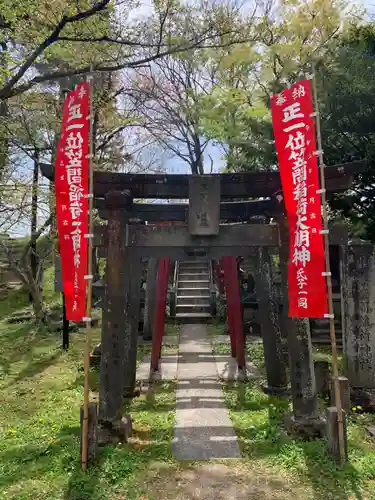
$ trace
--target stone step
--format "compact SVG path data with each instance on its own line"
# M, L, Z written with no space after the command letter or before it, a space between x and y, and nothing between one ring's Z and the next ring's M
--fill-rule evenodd
M178 277L178 281L182 280L180 281L193 280L191 281L200 280L209 281L209 273L190 273L192 272L186 273L188 272L184 273L179 273Z
M312 344L315 345L329 345L332 343L331 342L329 334L328 333L326 337L312 337ZM342 346L342 340L341 338L337 338L336 341L338 347L341 348Z
M177 264L180 266L193 266L197 264L200 265L204 265L208 266L208 261L206 260L202 260L196 259L198 260L182 260Z
M198 269L194 268L196 269L180 269L178 273L178 276L191 275L204 275L209 276L209 270L207 269Z
M179 262L179 267L188 268L195 267L200 268L205 267L203 268L207 268L209 267L209 263L206 261L193 261L189 262Z
M176 316L177 319L187 319L194 320L192 319L198 320L202 318L203 319L211 319L212 317L212 315L211 314L206 312L192 313L187 312L189 313L184 312L186 313L177 313Z
M196 298L181 299L177 299L176 304L177 307L198 307L196 308L203 307L208 307L210 306L210 302L209 297L204 297L200 298L194 297Z
M178 289L189 288L187 289L197 288L201 288L210 289L210 281L208 280L179 280L178 283Z
M209 263L205 262L192 262L190 263L179 263L179 268L188 269L194 268L203 269L201 268L205 269L209 268Z
M182 313L209 313L210 309L210 305L211 304L207 303L204 305L188 304L184 304L182 305L176 304L176 312L177 314Z
M179 268L178 272L180 273L178 274L209 274L209 269L207 268Z
M193 304L200 305L205 305L210 303L210 295L204 294L206 295L196 296L177 296L176 301L177 305Z
M205 275L209 277L209 273L210 275L208 268L207 270L203 269L197 270L196 271L188 269L182 269L184 270L179 269L178 274L179 275Z
M314 335L328 335L331 333L330 332L329 328L311 328L311 334ZM339 337L343 336L342 335L341 325L337 324L335 327L336 341Z
M210 289L207 287L203 287L201 288L178 288L177 291L177 296L180 297L192 297L209 296Z
M179 263L179 269L195 269L193 268L200 269L208 269L209 267L208 263L197 263L194 262L190 263Z

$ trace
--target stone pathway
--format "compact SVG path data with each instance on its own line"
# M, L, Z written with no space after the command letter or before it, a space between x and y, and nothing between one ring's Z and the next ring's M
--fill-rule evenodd
M218 373L215 359L204 325L183 325L181 329L178 362L178 378L176 412L176 421L174 433L173 450L175 457L180 460L202 460L232 458L240 458L240 452L235 433L224 400L224 395L218 377Z

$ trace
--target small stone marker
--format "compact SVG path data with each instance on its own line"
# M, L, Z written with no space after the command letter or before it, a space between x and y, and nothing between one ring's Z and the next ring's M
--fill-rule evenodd
M317 393L323 396L329 394L330 385L330 362L323 360L314 360L314 366L316 383L316 387Z
M216 175L211 176L205 175L189 176L189 233L194 236L213 236L218 235L219 231L220 215L220 177Z
M349 380L343 376L339 376L339 380L341 400L342 408L346 413L350 413L351 409L350 389L349 384ZM330 395L331 405L334 406L335 404L335 398L334 381L332 376L330 382Z

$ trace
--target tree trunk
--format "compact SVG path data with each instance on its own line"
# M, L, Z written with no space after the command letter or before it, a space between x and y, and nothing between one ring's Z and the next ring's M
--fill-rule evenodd
M195 163L195 167L196 173L200 175L204 175L204 162L203 153L200 140L200 136L198 132L199 131L195 131L194 138L194 149Z
M34 237L36 233L37 229L37 221L38 199L38 190L39 168L39 153L38 149L35 149L34 158L34 169L33 174L32 195L31 218L31 236ZM34 280L37 281L38 262L37 249L37 244L36 240L30 245L30 262L31 272ZM30 293L29 295L30 303L33 299Z
M33 278L31 274L31 270L30 269L29 278L29 284L28 284L31 297L32 297L32 303L35 319L37 323L46 323L46 313L44 307L42 293L38 283Z
M3 125L5 121L8 114L8 106L6 100L0 102L0 182L3 181L5 171L8 157L8 148L9 144L8 135ZM6 74L7 66L6 56L7 50L7 44L4 42L0 42L0 67Z
M66 309L65 296L62 292L61 296L62 296L63 316L63 321L62 342L62 346L64 350L68 350L69 348L69 343L70 339L69 332L69 320L67 320L66 315Z

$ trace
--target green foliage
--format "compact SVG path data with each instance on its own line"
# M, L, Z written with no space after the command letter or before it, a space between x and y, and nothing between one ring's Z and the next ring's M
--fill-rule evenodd
M375 134L373 125L375 114L374 98L375 44L375 29L373 24L353 27L343 39L331 59L328 63L322 62L318 68L318 75L320 102L322 113L322 129L325 157L328 164L366 159L367 163L365 172L357 179L351 191L340 196L336 195L330 206L345 220L349 221L353 233L375 241L375 219L373 209L375 193Z
M216 309L217 307L216 313L216 317L217 321L226 321L227 315L227 311L226 300L224 296L220 295L219 295L216 300Z
M266 10L259 18L252 18L250 31L252 41L241 45L224 49L212 55L217 66L217 77L211 92L203 98L203 114L202 129L213 139L222 142L226 147L227 169L232 170L254 170L273 169L277 166L269 108L269 99L271 94L280 91L288 82L292 82L301 77L301 72L311 71L311 62L326 57L337 44L338 32L345 33L355 11L346 9L346 16L342 17L342 10L347 6L342 2L317 0L301 1L283 1L276 14Z
M252 170L275 169L277 165L269 107L269 96L310 73L314 62L316 69L325 163L329 165L367 159L367 170L357 178L352 190L344 195L336 195L331 202L330 216L347 222L352 233L375 241L375 218L373 208L375 192L374 95L375 47L374 22L363 22L363 13L358 7L340 2L317 0L301 1L289 0L282 3L276 17L268 12L253 23L252 32L257 34L256 40L234 48L228 48L211 55L218 68L216 80L211 92L201 98L202 114L202 130L211 138L223 144L226 152L227 170Z

